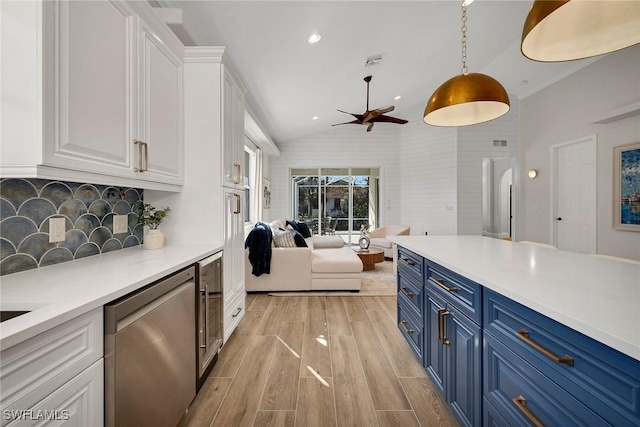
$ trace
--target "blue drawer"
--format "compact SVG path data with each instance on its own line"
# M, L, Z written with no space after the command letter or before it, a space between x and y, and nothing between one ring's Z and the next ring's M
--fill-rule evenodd
M433 290L441 295L450 303L478 324L481 322L482 300L482 286L429 260L425 260L426 276L426 285L429 291Z
M423 360L424 337L422 321L421 321L415 317L415 311L407 305L406 299L401 296L398 299L398 304L397 323L400 331L422 364Z
M610 425L586 406L546 377L540 374L530 365L502 344L489 333L484 333L484 397L493 407L501 417L495 416L490 420L484 420L500 425L504 421L506 426L517 426L536 425L534 420L545 426L588 426L593 427Z
M640 362L513 301L489 290L485 290L484 327L514 352L533 366L532 371L549 378L610 423L617 426L640 426Z
M415 314L420 320L423 317L424 311L423 285L415 280L413 277L402 272L398 272L398 298L404 297L409 305L415 310Z
M418 283L424 283L424 274L423 257L408 250L398 245L398 258L397 262L398 270L398 274L402 274L405 273L414 277Z

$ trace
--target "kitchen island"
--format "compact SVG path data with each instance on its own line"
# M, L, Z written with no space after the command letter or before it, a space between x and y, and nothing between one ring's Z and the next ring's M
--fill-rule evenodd
M462 425L515 425L539 422L545 425L640 425L640 269L638 265L478 236L394 236L389 238L398 245L398 326Z

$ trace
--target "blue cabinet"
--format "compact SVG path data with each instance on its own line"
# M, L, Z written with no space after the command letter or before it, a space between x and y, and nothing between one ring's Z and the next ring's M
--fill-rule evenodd
M640 426L640 362L444 267L403 248L399 248L398 277L398 313L401 332L407 324L414 333L403 332L408 342L423 362L423 366L461 424L467 426L523 426L534 425L557 426Z
M425 337L424 366L432 380L445 398L455 416L463 426L479 426L481 422L481 341L482 331L478 323L467 316L467 307L460 309L460 302L457 295L452 295L450 291L427 280L425 288L425 324L424 329ZM460 283L447 282L448 287L459 286ZM480 304L473 310L480 313Z
M474 283L436 264L426 260L412 252L400 247L398 266L398 327L401 332L450 407L459 422L466 426L479 426L481 422L481 342L481 287Z

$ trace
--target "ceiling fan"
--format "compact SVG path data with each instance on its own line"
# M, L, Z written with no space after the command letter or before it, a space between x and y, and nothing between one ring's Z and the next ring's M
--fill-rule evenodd
M369 84L373 76L368 76L363 79L367 84L367 92L366 111L362 114L356 114L337 109L337 111L354 116L357 119L349 122L335 124L331 126L334 126L348 124L359 124L368 126L366 132L370 132L373 127L375 122L382 122L404 124L408 122L407 120L397 118L385 115L385 114L394 110L395 106L389 106L384 108L369 110Z

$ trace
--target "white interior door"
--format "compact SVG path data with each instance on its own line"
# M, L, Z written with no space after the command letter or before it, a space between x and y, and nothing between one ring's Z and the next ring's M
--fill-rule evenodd
M596 156L597 148L595 135L577 140L572 141L552 147L552 164L554 168L553 173L552 189L553 201L552 205L553 213L552 240L559 249L587 253L596 253L596 211L597 207L596 194Z

